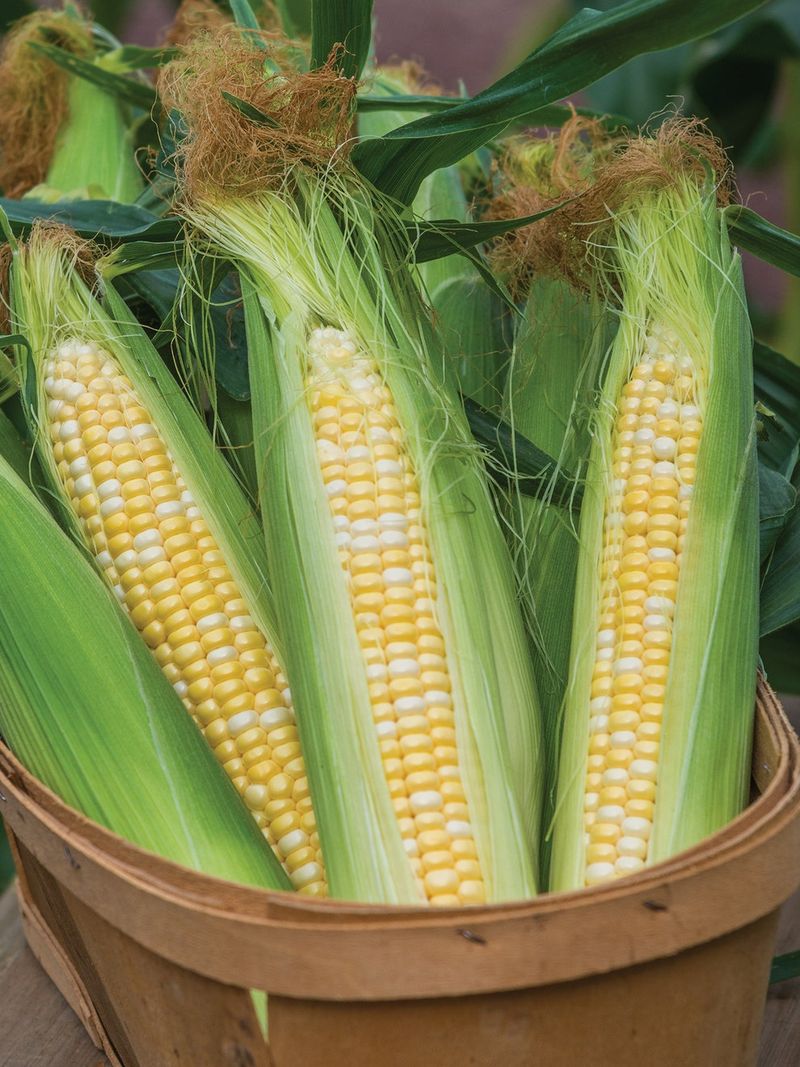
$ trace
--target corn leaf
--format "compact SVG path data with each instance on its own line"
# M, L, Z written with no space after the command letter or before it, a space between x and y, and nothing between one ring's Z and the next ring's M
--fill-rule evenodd
M629 0L607 13L585 8L511 72L465 103L416 121L356 147L353 157L363 174L382 191L409 204L423 178L436 169L454 163L500 133L514 121L583 88L638 55L697 39L759 7L764 0L711 0L699 5L689 0Z
M789 478L797 462L800 449L800 368L777 352L757 340L754 345L754 385L755 395L760 407L761 421L759 440L759 454L761 461Z
M154 88L145 82L116 73L106 69L94 62L86 60L63 48L41 42L31 41L29 47L45 55L52 61L72 74L87 81L111 95L121 102L134 106L148 113L158 106L158 96Z
M372 0L312 0L311 66L315 69L324 65L336 45L344 45L344 51L337 57L337 66L346 77L359 78L366 62L370 46L372 30Z
M173 218L161 218L134 204L124 204L110 200L67 201L51 203L29 199L15 200L0 197L0 207L6 216L14 235L26 235L35 221L43 219L61 223L76 231L81 237L102 238L123 242L137 240L156 242L176 240L180 232L180 222Z
M472 222L444 219L430 221L422 220L407 224L409 238L414 248L415 258L418 263L425 262L475 247L501 235L543 219L559 209L560 204L531 215L498 221Z
M796 503L778 538L767 565L766 573L761 586L761 600L760 631L762 636L770 634L800 619L800 506Z
M464 398L464 405L471 432L476 439L489 453L492 458L490 472L502 482L513 476L515 487L524 494L536 497L547 496L551 503L578 510L582 499L582 488L570 471L562 466L556 458L539 448L502 418L488 411L469 398Z
M795 509L797 501L797 493L792 483L776 471L760 462L758 467L759 481L759 519L760 559L762 564L772 551ZM765 603L762 590L761 612L763 617L764 609L770 605Z
M181 864L225 879L277 889L289 887L282 869L156 663L108 589L7 464L0 459L0 540L3 546L3 566L0 570L0 732L26 767L74 808L136 844Z
M740 205L733 205L725 209L724 214L732 242L747 250L763 260L794 276L800 276L800 237L771 223L750 209Z
M793 979L800 977L800 950L773 957L769 980L770 985Z
M0 895L14 878L15 871L12 857L2 818L0 818Z

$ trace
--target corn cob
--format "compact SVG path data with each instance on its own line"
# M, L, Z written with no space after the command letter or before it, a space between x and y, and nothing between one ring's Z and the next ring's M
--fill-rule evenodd
M684 171L672 166L668 184L641 182L596 242L614 250L613 276L622 298L621 317L597 421L581 522L581 549L575 606L572 655L554 837L553 888L562 889L594 884L631 873L689 846L731 819L746 803L757 647L758 531L750 341L739 258L730 248L714 197L684 160Z
M90 565L0 456L0 536L3 546L3 565L0 569L0 733L27 768L73 807L136 844L186 866L238 882L276 889L288 888L288 880L180 705L179 701L116 602Z
M22 319L34 353L22 370L37 392L32 418L38 429L38 448L51 482L65 506L70 529L89 550L99 568L284 865L295 888L307 894L325 894L325 882L311 800L287 682L274 652L274 627L267 606L261 541L248 506L207 435L111 286L106 291L113 318L105 313L77 276L67 248L41 230L19 251L14 270L14 310Z

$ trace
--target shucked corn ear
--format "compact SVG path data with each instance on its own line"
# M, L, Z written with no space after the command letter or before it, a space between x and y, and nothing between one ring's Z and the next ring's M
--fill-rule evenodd
M565 470L575 477L574 499L554 502L546 490L540 498L513 492L508 503L508 533L527 623L544 724L546 763L546 779L543 826L548 829L554 811L563 705L569 670L572 612L579 547L578 532L580 485L586 470L591 442L590 425L597 394L599 373L611 335L603 302L572 290L565 281L541 275L533 280L517 328L506 391L504 416L516 430L557 461L560 473Z
M394 296L376 248L384 239L362 190L330 175L323 186L297 169L291 175L296 194L265 192L245 200L222 196L193 199L188 216L243 271L254 420L264 524L298 716L333 896L372 901L455 905L528 896L535 891L533 855L538 834L539 748L536 696L507 555L481 470L458 406L435 377L425 351L424 331L410 293ZM344 237L330 201L341 214Z
M556 889L576 888L628 874L690 846L734 816L746 802L757 653L758 532L750 335L738 255L731 250L712 189L701 189L696 177L677 174L666 188L641 191L622 206L598 244L615 252L614 270L621 297L620 323L596 424L580 528L581 546L574 616L572 655L554 835L552 886Z
M27 768L72 806L132 842L176 862L225 879L275 889L289 888L286 876L261 837L147 650L99 577L2 457L0 457L0 538L3 548L0 569L0 733Z
M203 427L112 286L107 288L108 315L80 280L67 247L46 231L39 231L17 253L13 269L13 308L31 344L32 356L22 363L39 453L72 532L87 548L212 749L299 890L318 895L326 890L311 800L287 682L275 653L275 628L269 604L261 533L250 509Z

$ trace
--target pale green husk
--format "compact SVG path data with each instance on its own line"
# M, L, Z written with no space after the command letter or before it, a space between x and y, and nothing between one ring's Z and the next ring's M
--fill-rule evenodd
M658 862L692 845L733 818L745 805L748 793L758 634L758 511L750 333L738 254L732 250L712 190L699 190L694 179L679 177L671 187L641 194L621 210L598 255L614 254L613 271L621 287L621 316L596 427L580 527L581 549L574 614L572 657L560 768L551 886L558 891L582 886L584 867L583 793L589 734L589 696L597 628L604 507L611 477L610 443L618 399L652 324L673 329L690 354L705 388L705 409L695 488L679 578L670 667L664 708L654 828L647 862Z
M600 371L611 336L603 302L572 290L565 282L542 275L534 279L519 321L509 372L504 409L505 416L518 432L557 460L559 471L568 471L575 479L576 498L585 473L591 444L590 424L598 390ZM508 500L509 538L527 623L544 724L546 767L543 861L549 853L548 829L554 811L563 705L569 667L573 601L578 558L578 510L549 502L547 492L540 498L513 492Z
M232 881L275 889L288 887L282 869L160 669L108 589L2 457L0 460L0 730L7 743L30 771L76 809L135 844L180 864Z
M191 221L243 273L256 451L264 526L293 694L332 896L368 901L420 903L383 777L362 658L318 463L304 381L309 331L320 324L350 330L377 362L394 397L418 476L437 576L440 618L448 650L465 787L490 900L521 898L535 893L534 856L539 827L540 749L537 699L508 559L476 450L471 443L460 405L436 377L426 351L428 336L415 296L369 195L355 179L329 173L319 180L296 168L283 189L242 200L208 197L186 209ZM391 254L392 286L379 252Z
M134 202L145 185L135 159L132 126L126 121L121 104L112 96L97 86L77 76L70 76L68 90L68 116L58 134L43 186L32 189L26 196L43 199L74 198L109 199L124 203Z

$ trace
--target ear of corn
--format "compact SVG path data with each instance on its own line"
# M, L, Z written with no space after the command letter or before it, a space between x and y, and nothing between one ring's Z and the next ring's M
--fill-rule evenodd
M68 529L88 550L231 779L258 824L288 869L294 886L307 894L324 894L325 884L305 767L297 736L288 684L276 655L276 628L271 609L261 531L249 505L205 429L112 285L106 288L107 314L76 274L68 249L45 231L37 231L17 255L12 274L14 311L30 342L33 355L22 360L23 378L39 454Z
M4 559L0 569L0 732L27 768L73 807L136 844L176 862L229 880L276 889L288 888L286 877L246 813L166 680L108 590L7 463L0 456L0 536Z
M256 448L265 531L295 699L333 895L365 900L446 905L523 897L535 892L532 852L538 832L539 748L536 697L506 553L480 465L458 405L435 377L425 351L413 295L393 294L376 251L386 238L375 230L375 211L358 186L341 189L332 176L323 187L295 172L297 200L270 191L246 200L216 199L190 207L193 222L234 261L251 284L245 293ZM342 215L345 238L330 206L332 198Z
M738 256L731 250L712 192L699 193L695 180L678 177L666 190L646 192L620 211L602 248L613 247L623 306L596 427L580 527L581 546L573 629L573 645L555 827L552 886L557 889L574 888L632 872L689 846L733 818L747 800L757 641L758 526L750 335Z
M607 323L599 301L593 301L558 280L542 276L534 279L517 329L505 400L505 416L516 430L558 461L559 466L576 476L576 500L585 470L591 443L590 426L600 368L608 343ZM538 498L516 493L509 500L509 535L527 622L544 723L546 762L545 814L543 820L545 856L549 850L547 833L554 810L563 703L567 682L572 625L572 612L578 556L578 509L549 503L547 493Z

